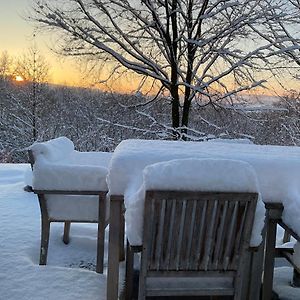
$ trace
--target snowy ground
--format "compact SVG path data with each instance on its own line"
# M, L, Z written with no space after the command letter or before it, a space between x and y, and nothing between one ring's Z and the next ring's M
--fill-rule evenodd
M20 300L61 299L68 300L83 299L87 300L92 299L105 300L106 290L106 272L102 275L94 272L96 256L96 224L71 224L71 239L70 244L66 246L61 240L63 228L62 224L51 224L48 260L47 266L39 266L40 216L38 201L34 194L23 191L24 183L24 173L29 169L29 165L0 164L0 299L11 300ZM105 267L107 262L106 258Z
M62 238L63 224L52 224L51 227L48 260L47 266L39 266L40 216L38 201L34 194L23 191L25 173L31 170L28 164L0 164L0 300L38 300L43 299L56 300L60 299L69 300L87 300L91 299L105 300L106 290L106 267L103 276L94 272L96 257L96 224L72 224L71 231L71 240L69 245L63 245ZM291 288L290 283L292 275L292 269L288 267L280 267L275 270L274 288L278 294L281 300L300 300L300 289ZM124 269L122 264L120 282L122 282ZM107 252L105 258L105 268L107 264ZM108 235L106 234L106 244Z

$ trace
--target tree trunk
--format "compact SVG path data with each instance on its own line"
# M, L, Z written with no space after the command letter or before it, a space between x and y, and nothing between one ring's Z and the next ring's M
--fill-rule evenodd
M175 130L179 127L180 121L180 109L179 111L180 105L178 89L178 87L179 86L175 85L173 86L172 86L170 91L172 99L172 126L174 129L174 138L177 139L179 138L179 134L177 130Z
M184 103L182 115L182 127L188 127L189 121L189 115L190 111L191 101L187 100ZM184 129L185 131L187 130L185 129Z
M37 115L36 117L37 102L36 87L36 83L34 80L33 84L33 88L32 103L32 129L33 141L34 143L37 139L37 126L36 121Z

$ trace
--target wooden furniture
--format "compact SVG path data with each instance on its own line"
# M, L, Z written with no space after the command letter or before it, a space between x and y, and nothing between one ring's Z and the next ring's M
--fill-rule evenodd
M296 180L290 180L291 174L300 174L300 147L290 147L258 145L212 143L146 140L125 140L115 149L110 167L108 178L108 188L110 192L110 213L111 217L109 239L108 262L107 297L108 300L116 300L118 297L119 275L119 254L120 250L118 247L123 230L122 225L122 208L125 202L130 201L128 193L141 185L143 180L142 173L144 168L151 164L174 159L189 158L221 158L239 160L247 162L254 167L257 175L263 201L281 202L289 196L290 184L298 184ZM257 277L258 281L261 279Z
M32 190L38 197L41 213L41 237L40 256L39 265L46 265L47 261L48 247L49 243L50 225L53 222L64 222L64 227L63 242L68 245L69 241L70 226L72 222L81 223L98 223L97 244L97 250L96 273L103 273L104 247L105 229L108 223L108 216L106 206L106 198L107 190L103 190L100 185L98 190L80 190L75 188L66 190L61 189L42 189L33 187ZM35 152L31 149L28 150L30 164L34 170L36 161ZM57 173L57 177L61 182L65 179Z
M69 243L69 237L71 222L67 221L65 222L64 223L63 243L67 244ZM31 166L31 170L33 171L33 167L35 162L34 154L33 154L32 150L28 150L28 154L29 162ZM46 254L46 259L44 258L42 259L40 254L40 265L45 265L47 260L47 256ZM26 189L30 192L34 192L32 186L27 186ZM40 207L41 210L41 204L39 199ZM42 231L43 233L43 230Z
M39 201L41 213L41 237L40 256L39 265L46 265L47 261L48 248L50 231L50 224L53 222L64 222L64 227L63 242L67 245L69 242L69 238L70 226L71 222L82 223L98 223L97 244L97 250L96 273L103 273L104 247L105 229L108 223L106 219L106 192L102 191L60 191L38 190L33 190L35 194L37 194ZM62 195L75 196L90 196L95 195L98 199L94 199L94 206L97 213L97 218L82 219L78 218L73 218L68 215L68 213L59 217L52 216L48 209L49 205L49 200L46 198L50 195L56 195L61 197ZM64 199L64 200L72 202L72 199ZM72 203L68 204L72 206Z
M286 248L276 247L276 230L278 225L285 229L284 242L287 242L288 237L293 236L300 243L300 238L298 234L293 231L288 225L286 225L282 219L282 214L285 207L280 203L266 203L267 215L267 225L266 246L266 250L264 266L264 283L263 287L262 300L268 300L272 298L272 292L275 258L278 257L282 257L288 260L294 268L294 271L292 283L295 288L300 288L300 270L298 266L294 263L293 258L293 248Z
M257 198L257 194L251 193L229 193L177 191L147 191L145 203L143 241L139 282L139 300L144 299L148 296L219 296L232 295L236 299L251 300L256 299L259 292L260 285L255 288L251 284L251 259L256 248L252 250L249 246ZM127 250L127 277L131 277L133 265L132 255L135 248ZM127 299L131 299L131 291L126 291ZM129 290L131 287L130 278L126 278ZM259 270L255 270L255 274L259 277Z

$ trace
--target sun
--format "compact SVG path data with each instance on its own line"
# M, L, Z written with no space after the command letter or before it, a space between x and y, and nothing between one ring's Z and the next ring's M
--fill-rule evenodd
M18 75L15 77L16 82L17 81L20 82L24 81L23 77Z

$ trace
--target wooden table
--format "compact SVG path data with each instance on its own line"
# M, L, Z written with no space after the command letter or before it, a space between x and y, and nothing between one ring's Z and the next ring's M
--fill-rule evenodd
M294 277L293 279L295 288L299 288L300 276L300 272L299 268L295 265L292 259L292 255L290 253L291 248L276 248L276 239L277 225L278 225L285 229L286 233L292 236L300 243L300 238L298 234L287 225L286 225L282 219L282 214L285 207L280 203L266 203L266 208L267 212L266 217L266 246L265 253L264 270L263 283L262 296L262 300L268 300L272 298L273 277L275 260L276 257L283 257L287 259L294 267Z
M137 190L142 182L142 171L148 165L164 161L168 161L173 159L196 158L203 158L232 159L245 161L252 165L256 171L261 190L263 200L271 201L277 203L281 203L283 198L287 195L290 180L289 179L290 173L300 173L300 147L267 146L243 144L197 142L183 142L150 140L125 140L116 148L109 168L108 183L110 194L110 222L108 264L107 291L107 300L118 300L119 272L119 259L124 257L124 231L123 206L129 199L128 195L133 189ZM270 214L273 211L269 211L269 215L267 227L268 232L267 243L267 253L271 255L267 257L265 266L270 270L265 275L264 300L270 299L270 295L269 291L272 287L274 260L274 228L276 229L274 218Z

